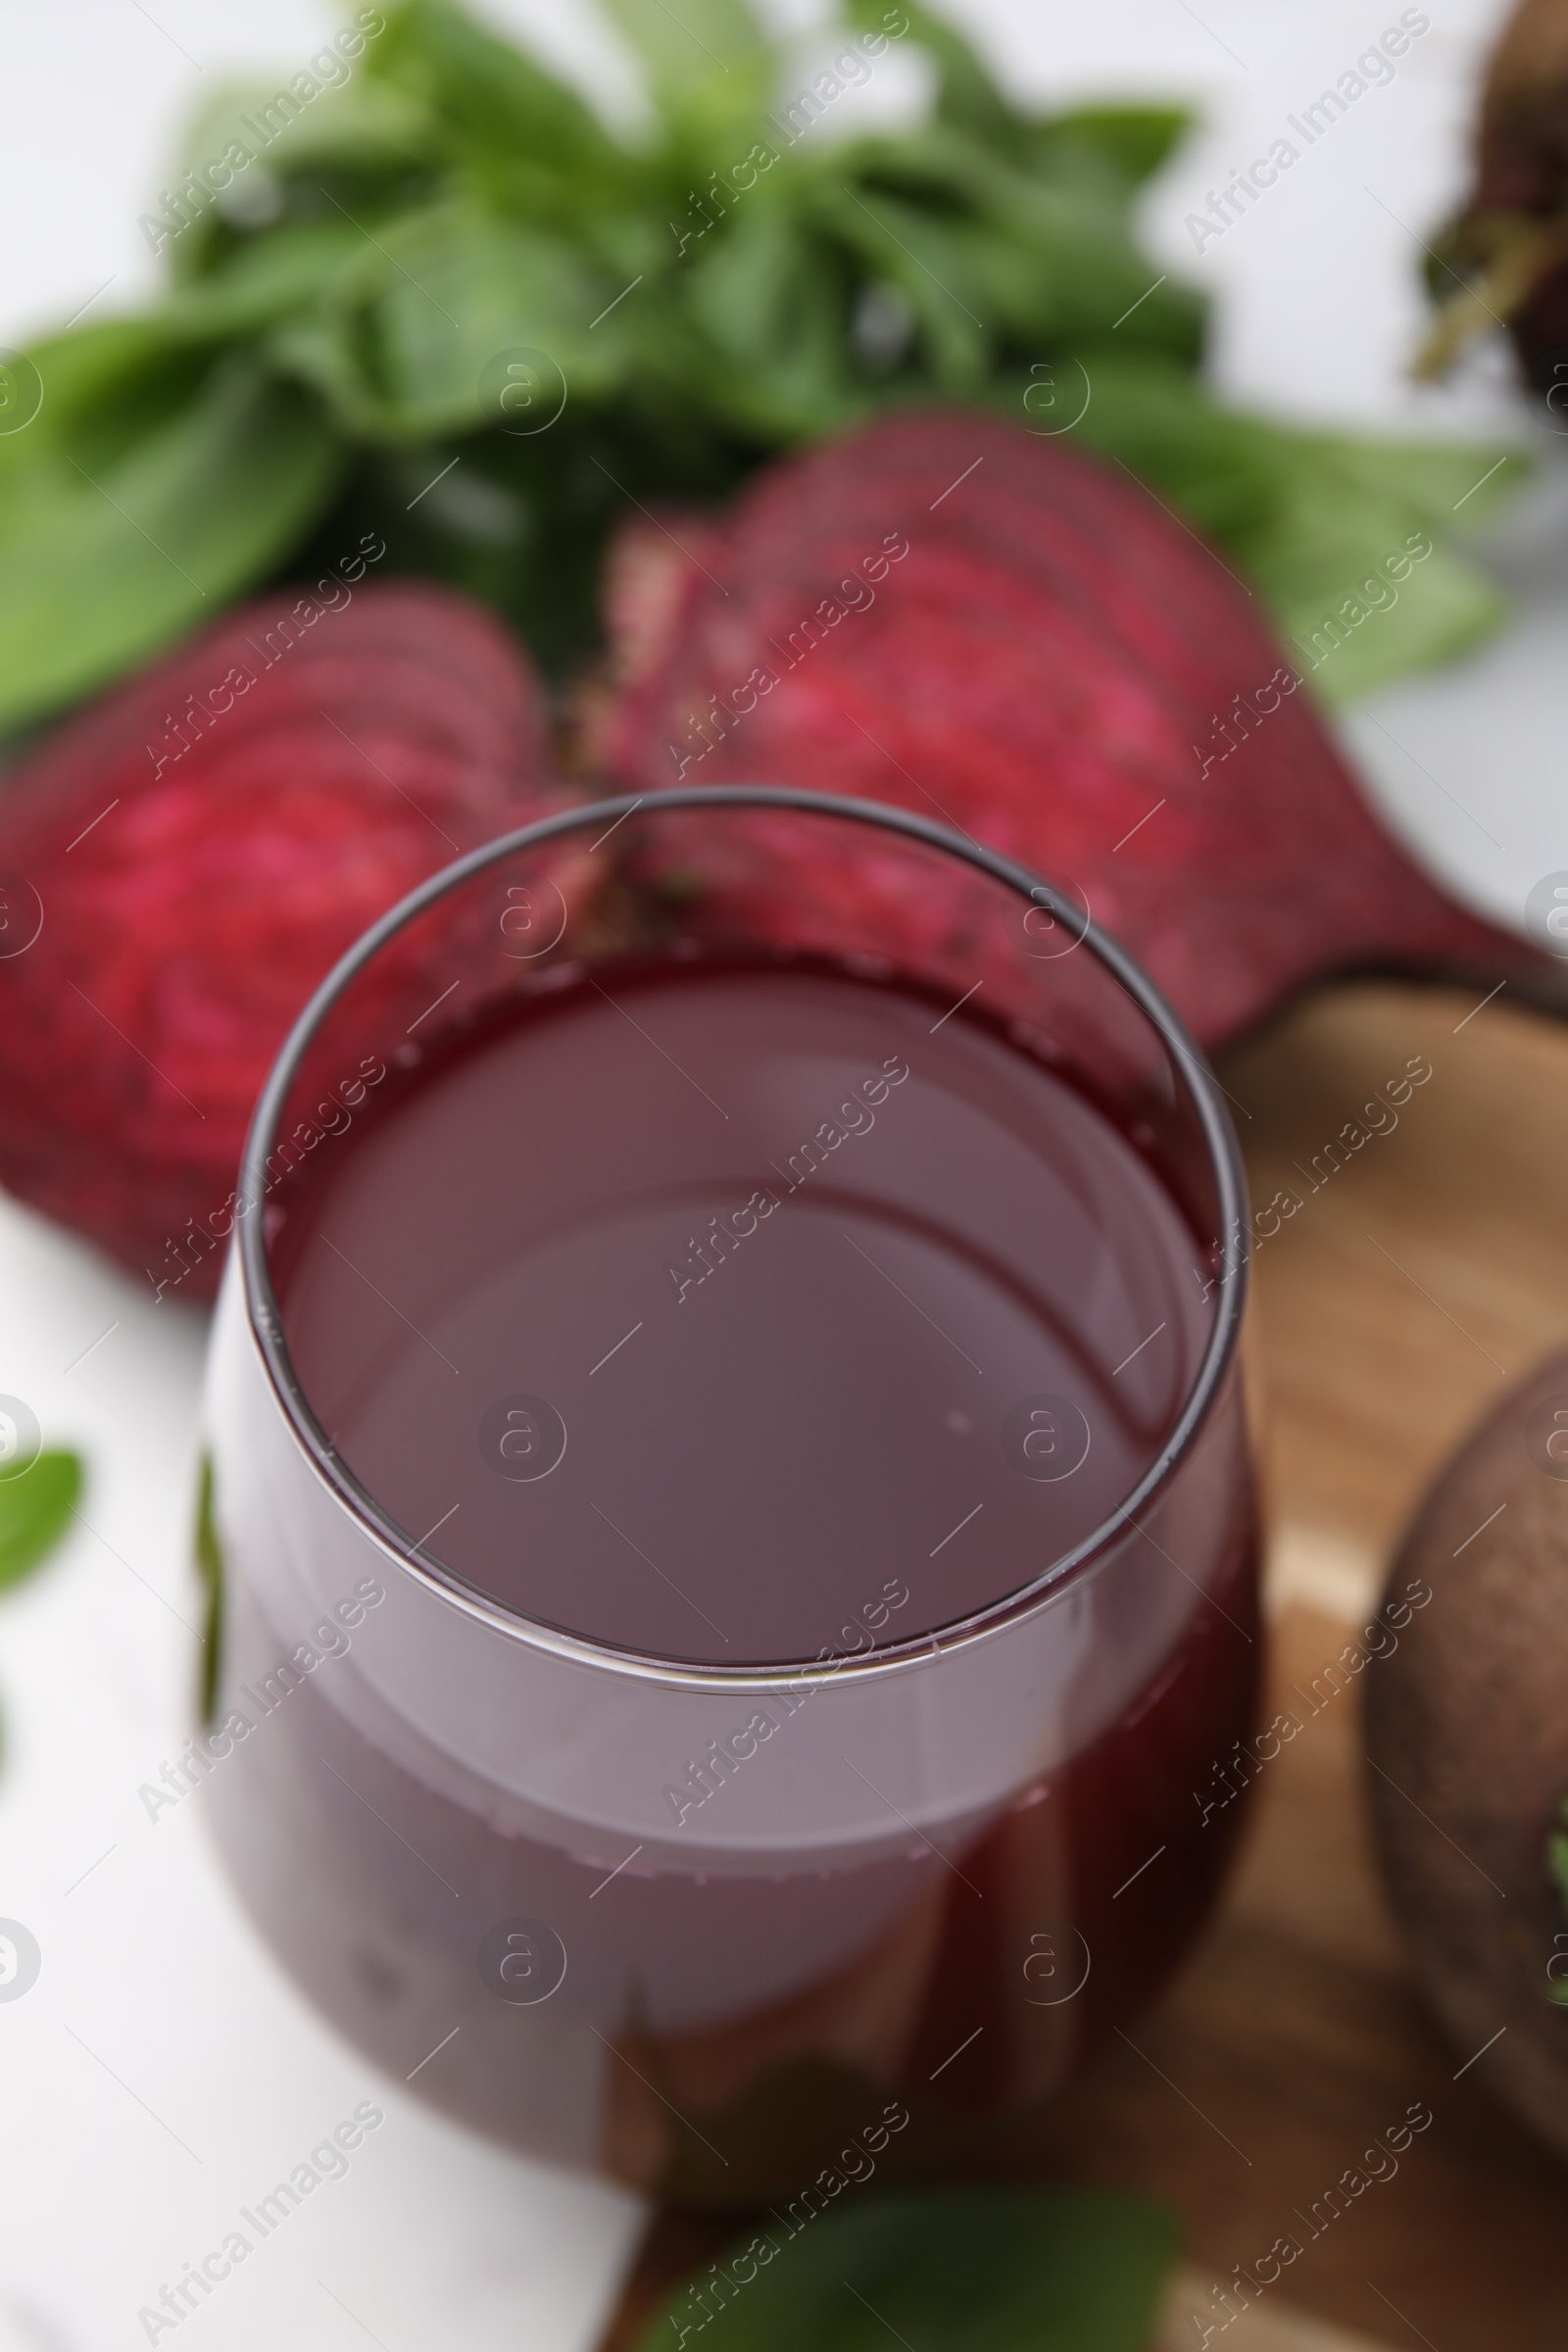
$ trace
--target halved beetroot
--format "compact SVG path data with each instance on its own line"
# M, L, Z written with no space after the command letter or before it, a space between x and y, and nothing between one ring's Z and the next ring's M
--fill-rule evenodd
M615 549L606 598L616 662L613 690L590 722L600 761L634 786L764 781L887 801L957 827L1068 888L1147 966L1207 1047L1243 1032L1301 982L1336 968L1369 964L1539 975L1547 960L1457 907L1420 874L1372 814L1250 594L1212 551L1135 483L1075 451L978 412L907 414L767 467L717 522L669 517L674 536L638 521ZM843 875L775 872L779 903L802 882L828 907L850 885ZM909 908L908 945L928 949L942 910ZM956 937L967 900L960 890L952 912Z
M392 580L321 597L288 589L234 612L143 676L99 698L29 755L0 788L0 1182L183 1298L212 1293L248 1119L270 1061L314 986L373 919L429 872L564 797L549 782L542 697L518 645L485 610L443 588Z

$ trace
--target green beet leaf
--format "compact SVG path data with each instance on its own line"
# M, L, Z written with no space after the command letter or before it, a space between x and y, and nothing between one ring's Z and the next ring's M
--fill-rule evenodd
M1197 382L1123 354L1090 349L1082 369L1055 368L1060 403L1052 409L1019 385L1031 429L1066 421L1090 385L1087 409L1069 436L1134 471L1181 520L1213 542L1216 556L1267 610L1286 657L1330 704L1349 703L1403 674L1454 658L1495 628L1506 607L1488 574L1468 560L1455 538L1454 503L1503 462L1461 511L1474 514L1525 473L1522 458L1486 447L1407 446L1298 433L1263 419L1216 410Z
M45 1449L24 1473L0 1480L0 1592L16 1586L46 1558L68 1529L84 1481L80 1463L74 1452Z
M899 2341L914 2352L1146 2352L1176 2239L1174 2220L1164 2209L1138 2197L1044 2188L893 2192L811 2217L791 2237L788 2224L776 2218L675 2297L643 2337L636 2352L675 2352L688 2341L708 2352L882 2352Z
M1295 436L1269 429L1268 446L1275 460L1273 495L1266 509L1233 534L1233 543L1270 605L1285 653L1329 703L1347 704L1413 669L1454 658L1496 625L1506 607L1489 576L1468 562L1452 535L1453 503L1496 466L1491 484L1470 502L1477 507L1494 486L1524 472L1524 463L1491 449L1389 449L1331 436Z

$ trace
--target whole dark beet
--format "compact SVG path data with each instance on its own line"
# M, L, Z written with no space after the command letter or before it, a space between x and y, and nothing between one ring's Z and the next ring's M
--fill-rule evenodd
M1372 816L1249 594L1215 555L1134 482L1066 448L977 412L908 414L768 467L716 525L674 520L674 538L639 524L617 551L609 603L619 679L594 729L602 760L636 786L756 781L881 799L947 821L1072 890L1142 959L1205 1045L1232 1038L1308 978L1359 963L1520 973L1540 967L1529 949L1458 909L1419 873ZM944 914L934 904L907 908L909 950L929 954ZM825 910L853 884L826 869L807 879ZM748 887L751 918L765 919L765 857ZM960 884L948 929L956 939L966 917Z
M1425 1990L1459 2059L1488 2050L1474 2078L1496 2091L1539 2132L1568 2154L1568 1842L1563 1839L1568 1770L1568 1353L1558 1352L1499 1403L1445 1467L1418 1510L1391 1573L1382 1614L1388 1630L1365 1678L1369 1794L1385 1873Z
M1522 0L1506 24L1490 62L1475 141L1475 183L1465 209L1444 236L1428 278L1441 312L1417 366L1426 376L1441 373L1467 343L1504 321L1510 331L1524 375L1559 416L1568 408L1568 0Z
M406 581L362 585L333 604L291 590L236 611L144 675L99 698L28 756L0 788L0 1182L181 1297L212 1293L249 1113L273 1055L314 986L374 918L436 867L550 805L540 696L514 641L484 610L446 590Z

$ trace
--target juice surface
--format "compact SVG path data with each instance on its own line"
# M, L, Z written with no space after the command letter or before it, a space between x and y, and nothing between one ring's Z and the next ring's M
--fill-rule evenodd
M314 1410L343 1461L412 1543L513 1610L606 1644L686 1662L775 1664L909 1639L964 1618L1032 1581L1108 1518L1151 1463L1188 1395L1210 1324L1197 1243L1152 1160L1061 1071L967 1005L950 1010L916 990L822 964L665 960L581 976L417 1048L373 1115L320 1148L306 1177L279 1193L271 1247L290 1351Z

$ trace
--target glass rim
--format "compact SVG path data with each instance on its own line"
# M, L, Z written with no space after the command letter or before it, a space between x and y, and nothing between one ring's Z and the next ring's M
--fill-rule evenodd
M946 826L889 805L779 785L715 785L618 795L567 807L487 842L427 877L365 931L315 990L281 1046L253 1112L241 1165L234 1232L246 1318L274 1394L310 1467L331 1495L398 1566L450 1605L525 1645L574 1663L686 1690L773 1692L800 1683L881 1678L987 1639L1053 1602L1063 1588L1079 1583L1158 1496L1192 1448L1235 1355L1246 1299L1248 1256L1241 1237L1247 1195L1238 1143L1213 1071L1163 994L1122 944L1044 877ZM880 828L961 860L1071 928L1147 1019L1186 1078L1216 1184L1221 1230L1218 1312L1181 1408L1154 1457L1128 1494L1092 1532L1025 1583L949 1624L884 1646L791 1662L738 1665L673 1659L599 1642L514 1611L412 1542L331 1446L294 1371L267 1260L264 1219L248 1212L265 1199L265 1168L280 1114L313 1039L349 985L401 931L432 906L494 864L589 825L610 829L642 809L777 809Z

